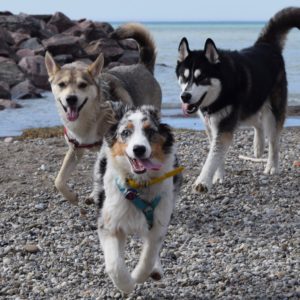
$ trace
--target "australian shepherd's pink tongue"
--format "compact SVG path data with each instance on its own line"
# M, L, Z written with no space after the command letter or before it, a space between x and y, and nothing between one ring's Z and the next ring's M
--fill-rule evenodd
M77 119L79 115L77 108L73 108L69 107L67 109L67 118L69 121L73 121L77 120Z
M133 164L133 167L135 171L140 172L147 170L152 170L157 171L161 169L162 164L152 162L150 159L134 159L132 160Z

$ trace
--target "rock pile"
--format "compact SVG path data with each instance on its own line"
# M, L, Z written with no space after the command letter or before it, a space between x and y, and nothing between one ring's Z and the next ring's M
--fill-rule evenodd
M70 19L62 13L58 12L52 15L31 15L23 14L15 15L9 12L0 12L0 99L15 99L36 98L41 97L41 93L46 90L50 90L44 59L46 51L50 52L58 63L63 64L71 62L75 60L83 60L89 64L102 52L105 58L105 67L109 68L121 64L131 64L137 62L139 57L137 45L134 41L129 40L118 42L109 38L109 34L114 30L110 23L96 22L84 19L75 21ZM4 101L1 102L0 110L5 108Z

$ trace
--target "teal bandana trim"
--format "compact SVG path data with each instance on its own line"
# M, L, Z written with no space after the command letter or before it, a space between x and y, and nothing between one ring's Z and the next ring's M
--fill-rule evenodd
M123 193L125 198L135 205L135 207L142 211L147 221L149 230L153 227L154 217L154 210L159 203L161 199L161 196L155 196L151 202L148 202L140 198L136 189L130 188L125 187L120 184L118 179L116 179L116 183L121 193Z

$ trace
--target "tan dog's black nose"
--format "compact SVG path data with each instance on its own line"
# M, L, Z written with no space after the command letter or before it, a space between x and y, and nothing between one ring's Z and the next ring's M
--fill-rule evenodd
M69 95L68 97L67 95L66 102L71 106L77 105L76 104L78 100L77 96L75 95Z

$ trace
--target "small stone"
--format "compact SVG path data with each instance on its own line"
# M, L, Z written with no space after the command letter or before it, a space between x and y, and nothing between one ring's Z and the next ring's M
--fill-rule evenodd
M27 252L32 253L36 253L40 251L40 247L36 244L27 244L24 246L24 250Z
M35 208L39 210L43 210L47 208L47 204L43 203L39 203L35 205Z

